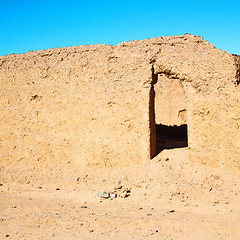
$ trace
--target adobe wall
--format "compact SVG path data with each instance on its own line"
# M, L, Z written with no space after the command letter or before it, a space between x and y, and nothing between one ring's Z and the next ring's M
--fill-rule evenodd
M81 46L32 52L25 54L4 56L0 58L0 80L1 84L0 99L1 106L0 115L1 122L0 131L0 139L1 143L0 156L4 161L51 161L72 162L84 165L93 165L124 164L148 161L155 151L155 122L167 125L180 125L184 123L188 125L189 152L192 160L200 162L219 166L224 165L239 169L240 133L239 87L237 81L237 57L220 50L199 37L188 35L169 37L164 37L122 43L115 47L106 45ZM155 100L155 111L153 112L152 106Z
M133 56L131 52L125 53L124 48L119 47L115 49L106 45L95 45L46 50L18 55L11 55L0 58L1 68L0 72L1 86L1 158L17 161L25 160L34 161L61 161L66 162L71 161L85 165L104 164L113 164L117 162L133 162L146 161L149 157L149 119L148 106L149 90L151 79L151 67Z

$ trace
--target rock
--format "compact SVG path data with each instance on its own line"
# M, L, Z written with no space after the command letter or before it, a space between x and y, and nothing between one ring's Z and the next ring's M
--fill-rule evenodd
M120 195L122 198L126 198L130 195L126 192L125 192Z
M125 192L130 193L131 192L129 188L125 187L123 189L122 187L122 192Z
M96 194L101 198L102 198L106 199L110 197L109 193L105 191L101 191Z
M87 206L86 205L82 205L81 208L87 208Z
M122 188L122 185L118 185L114 186L114 189L117 190Z
M113 193L109 196L112 198L117 198L118 194L117 196L117 193Z
M115 190L121 189L122 187L121 182L122 181L118 180L116 185L114 187Z

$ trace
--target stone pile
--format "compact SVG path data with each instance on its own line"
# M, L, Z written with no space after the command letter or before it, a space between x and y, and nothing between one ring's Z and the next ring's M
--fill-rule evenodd
M107 192L108 191L101 191L97 193L98 196L103 199L114 199L119 197L124 198L126 198L130 196L131 190L132 189L123 186L120 181L118 181L116 186L114 186L114 189Z

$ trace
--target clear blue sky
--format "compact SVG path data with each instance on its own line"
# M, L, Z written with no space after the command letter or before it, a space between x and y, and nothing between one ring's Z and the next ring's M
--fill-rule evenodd
M150 38L160 36L183 35L181 34L189 33L200 36L212 43L218 48L240 55L240 0L169 0L121 0L123 1L92 0L0 0L0 56L13 53L23 53L32 50L38 50L59 47L94 44L108 44L115 45L123 41L127 41Z

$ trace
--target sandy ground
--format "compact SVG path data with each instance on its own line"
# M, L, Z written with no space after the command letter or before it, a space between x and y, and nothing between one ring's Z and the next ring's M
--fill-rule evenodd
M124 167L90 167L82 169L70 163L62 164L56 163L48 164L44 163L32 164L24 162L14 163L1 163L0 176L0 239L212 239L240 239L240 173L222 168L214 168L198 165L187 160L188 149L176 149L174 150L165 150L147 164L141 165L131 165ZM126 198L100 199L96 194L102 190L110 191L115 187L118 180L125 187L131 188L130 196Z

